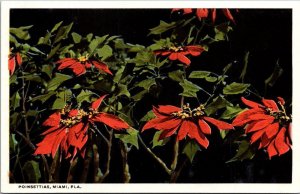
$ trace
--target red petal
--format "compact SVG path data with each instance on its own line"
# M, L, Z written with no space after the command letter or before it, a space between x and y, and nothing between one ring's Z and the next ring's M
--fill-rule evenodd
M212 22L215 23L216 17L216 9L213 9L211 10L212 14Z
M271 140L267 138L266 134L263 134L261 138L261 141L258 149L264 148L268 146Z
M272 123L274 119L272 120L267 120L257 121L251 128L247 129L248 132L252 132L260 130L266 127Z
M110 71L108 67L105 63L96 61L92 61L93 65L98 69L103 71L111 75L113 75L111 71Z
M179 61L180 61L186 65L190 65L191 62L189 58L187 58L184 54L183 55L180 51L177 56Z
M231 20L234 24L235 23L234 19L230 11L228 10L230 9L222 9L223 12L227 19Z
M56 153L58 150L62 140L64 139L62 138L65 138L67 134L66 130L61 130L60 132L56 137L56 139L53 143L53 145L51 151L52 158L54 158Z
M200 9L200 8L196 10L196 14L199 20L201 20L203 18L207 18L208 17L208 13L209 13L208 9Z
M171 51L161 51L160 55L161 54L163 56L164 56L168 55L172 53Z
M173 113L180 111L181 111L181 108L175 106L169 105L159 105L157 109L155 110L154 111L155 114L155 111L161 114L170 115ZM159 116L158 114L157 116Z
M251 136L251 140L250 141L252 145L254 142L255 142L263 135L264 131L265 130L261 130L259 131L258 131L252 134L254 135Z
M55 126L53 127L52 127L47 130L40 135L46 135L53 132L53 131L61 129L59 127Z
M101 122L110 127L117 130L125 129L129 128L129 126L126 122L122 120L118 117L117 116L106 113L100 113L92 119L95 121Z
M179 125L179 132L178 130L177 140L179 140L179 141L186 137L190 129L193 128L193 125L196 125L190 121L186 120L184 120L181 125L180 127Z
M77 134L80 133L82 130L84 126L84 123L80 122L78 123L73 126L69 128L69 131L74 131L76 135Z
M278 111L279 110L277 105L274 100L262 99L263 104L267 107L272 109L274 111Z
M178 126L182 121L181 119L174 119L176 118L172 119L156 124L155 128L159 130L165 130L172 129Z
M151 120L146 123L142 129L142 132L145 130L153 128L155 128L155 126L159 123L163 122L169 119L173 119L171 118L155 118Z
M249 130L253 128L253 127L257 122L258 121L254 121L246 125L245 129L245 133L249 133Z
M262 113L264 112L260 109L249 109L251 110L246 110L242 112L234 119L232 124L235 126L241 126L249 122L250 121L251 121L248 117L254 114L261 113Z
M53 146L53 144L57 136L60 132L61 131L57 131L55 132L50 134L45 136L45 137L41 142L37 144L37 148L34 153L34 155L41 154L50 154Z
M51 115L49 117L46 121L44 121L42 125L44 126L57 127L59 126L60 122L61 116L59 112L56 112Z
M20 66L22 63L22 59L20 53L16 53L16 60L18 65Z
M204 120L200 119L198 121L200 129L204 134L211 134L211 128L210 127Z
M86 71L85 66L82 64L78 62L73 64L68 68L71 68L72 70L75 74L75 75L79 76L85 73Z
M232 125L222 121L220 121L210 117L203 117L203 119L209 122L214 125L220 130L224 130L233 129L233 126Z
M179 126L175 127L173 129L165 130L160 134L159 140L170 137L170 136L174 134L179 127Z
M285 143L285 138L286 128L282 127L280 131L276 137L275 142L275 146L279 154L279 156L289 151L290 149L290 148L286 142Z
M103 100L107 95L102 95L104 96L99 97L97 100L92 103L91 107L93 110L97 110L101 104Z
M73 117L78 115L79 110L75 109L74 109L70 110L70 112L68 113L68 117Z
M278 101L283 105L285 105L285 100L281 97L277 97Z
M270 159L273 158L271 157L278 154L276 149L275 146L274 139L269 145L267 149L268 154Z
M269 115L263 114L252 114L254 115L250 115L248 118L248 119L253 120L274 120L274 117Z
M274 123L265 128L265 132L267 137L270 139L274 137L278 132L279 128L279 123L277 122Z
M15 63L15 59L13 56L11 59L10 57L8 64L8 68L11 76L13 74L15 70L15 65L16 67Z
M190 8L184 8L183 10L184 14L188 14L192 13L192 9Z
M194 46L193 45L192 46L188 46L184 47L188 50L189 54L191 54L193 56L198 56L205 50L200 46L196 46L198 45Z
M56 62L57 64L60 63L62 63L58 66L58 70L64 69L74 64L75 63L77 63L82 64L80 63L75 59L71 58L65 58L67 59L63 59Z
M177 60L178 58L178 53L177 52L173 52L169 55L169 59L172 60Z
M254 108L260 108L261 106L261 105L257 103L246 99L247 98L241 97L242 102L249 107Z
M205 136L198 128L193 122L191 122L191 126L189 131L188 133L190 134L188 134L190 138L195 139L196 139L197 142L205 148L207 149L208 145L209 147L209 142L207 138Z

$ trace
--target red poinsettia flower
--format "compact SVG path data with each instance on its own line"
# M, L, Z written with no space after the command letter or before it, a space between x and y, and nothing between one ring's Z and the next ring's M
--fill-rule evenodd
M102 112L99 112L98 109L105 96L99 97L99 99L92 103L91 107L88 112L81 109L73 109L66 112L63 108L63 111L54 113L43 123L43 126L51 127L43 133L41 134L46 136L41 142L37 144L37 148L34 154L51 154L53 158L57 152L60 147L60 156L64 155L66 159L72 156L75 157L78 152L84 157L86 148L85 147L86 143L88 139L88 129L93 125L97 122L103 123L108 126L116 130L126 129L129 128L129 125L118 117L117 116Z
M21 66L22 62L22 60L21 56L19 52L18 52L14 54L10 54L8 64L8 66L10 74L11 76L14 72L16 67L16 65Z
M217 9L197 8L199 9L196 9L196 15L198 18L200 20L204 18L208 18L209 14L211 14L211 18L213 23L214 23L216 19L216 15ZM234 17L232 15L229 9L221 9L222 12L225 16L228 19L234 23L235 23ZM172 12L176 11L183 10L183 14L189 14L193 12L192 9L188 8L190 9L184 8L186 9L181 9L175 8L177 9L172 9Z
M233 129L232 125L222 121L206 116L204 112L204 106L200 105L199 107L192 110L188 105L183 106L183 108L176 107L171 105L161 105L157 107L159 108L153 107L153 111L156 117L152 120L148 121L142 129L142 131L149 129L154 128L158 130L163 130L163 131L158 139L163 139L169 137L177 132L177 140L179 141L183 139L187 136L192 139L195 139L199 144L205 148L209 147L209 142L205 135L211 134L211 127L207 124L209 123L215 126L221 130Z
M268 153L270 160L272 156L279 155L279 156L287 152L291 149L291 117L287 115L286 111L284 107L285 102L283 98L278 97L278 106L274 100L262 99L262 104L257 103L246 99L242 97L242 102L250 108L244 111L237 116L233 121L233 126L242 126L246 125L245 130L245 134L251 134L251 144L252 144L258 141L259 143L259 149L265 148Z
M177 47L174 46L167 49L159 50L154 51L156 55L168 56L169 59L175 61L173 60L178 60L184 64L188 66L189 66L191 62L187 55L198 56L204 51L204 48L198 45L189 45L191 46Z
M59 64L58 69L59 70L61 70L67 68L72 69L76 76L79 76L85 73L87 68L88 69L91 68L93 66L96 68L109 74L112 75L112 73L109 69L107 65L105 63L94 60L89 60L87 56L82 56L78 58L65 58L60 60L55 63L58 64Z

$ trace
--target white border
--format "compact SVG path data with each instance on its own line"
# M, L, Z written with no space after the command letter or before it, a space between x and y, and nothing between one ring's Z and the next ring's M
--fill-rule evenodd
M300 26L298 25L300 21L300 2L294 1L214 1L193 1L183 0L181 1L41 1L5 1L1 2L1 137L1 192L10 193L17 192L26 193L47 192L51 193L64 192L81 193L85 192L96 193L123 193L128 192L132 193L147 192L147 193L158 192L165 193L167 192L186 193L209 193L213 192L218 193L230 193L243 192L260 193L264 192L271 193L300 193L300 129L300 116L300 90L296 88L300 77L300 54ZM9 18L9 9L12 8L192 8L190 7L217 8L293 8L293 171L292 184L78 184L83 188L71 190L53 189L49 190L45 189L18 189L19 184L9 184L9 180L8 176L9 166L8 158L9 132L9 106L7 102L9 102L9 73L7 67L8 60L7 60L9 44L8 40ZM278 166L278 168L286 168L283 166ZM278 49L284 49L278 45Z

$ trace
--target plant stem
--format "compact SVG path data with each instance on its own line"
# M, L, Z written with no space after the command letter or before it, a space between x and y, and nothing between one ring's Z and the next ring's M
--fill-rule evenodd
M129 183L131 178L130 171L129 173L128 157L128 148L126 144L124 142L120 141L121 153L123 160L123 182L125 183Z
M109 141L107 145L108 146L107 151L107 157L106 168L105 172L101 178L100 177L99 181L101 184L107 176L108 176L110 171L111 155L112 142L113 134L113 130L108 130L109 136Z
M147 146L144 142L140 135L138 133L138 138L142 145L151 156L159 163L166 172L167 174L171 175L172 172L162 160L154 153L153 153L151 149L147 147Z

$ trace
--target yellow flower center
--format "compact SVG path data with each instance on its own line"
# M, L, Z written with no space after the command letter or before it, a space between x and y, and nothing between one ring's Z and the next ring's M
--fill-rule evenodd
M194 109L191 109L189 105L190 104L185 104L187 105L183 105L182 110L172 113L173 116L178 117L181 119L187 119L189 118L203 116L205 114L204 109L205 109L204 105L201 104L200 106Z
M170 49L168 50L171 50L177 52L182 50L184 49L180 46L178 47L172 46L168 48Z
M78 61L82 63L85 63L88 59L88 54L84 55L86 56L82 56L78 57Z

